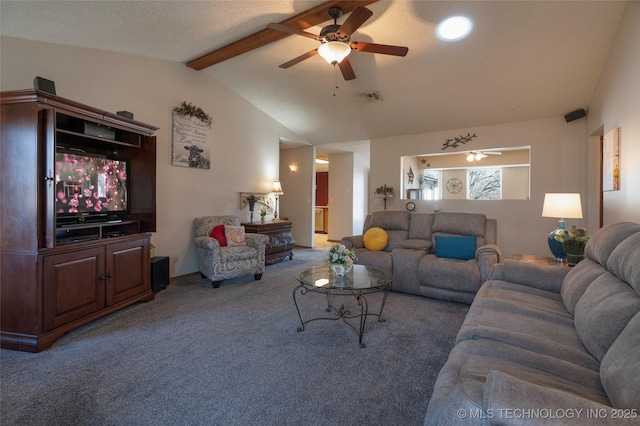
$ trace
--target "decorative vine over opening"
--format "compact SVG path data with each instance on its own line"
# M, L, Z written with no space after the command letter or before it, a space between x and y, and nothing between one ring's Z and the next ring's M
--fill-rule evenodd
M174 107L173 111L177 113L178 115L188 117L194 117L197 119L210 126L212 122L212 118L200 108L193 105L193 104L183 101L180 107Z
M475 133L472 136L469 132L466 136L461 135L460 137L456 137L451 139L447 139L443 146L442 150L443 150L450 147L453 148L457 148L459 144L465 144L471 141L473 138L477 137Z

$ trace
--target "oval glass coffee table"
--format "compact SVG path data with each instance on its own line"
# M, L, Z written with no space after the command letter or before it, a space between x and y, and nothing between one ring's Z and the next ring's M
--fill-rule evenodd
M338 276L327 266L315 266L300 273L297 278L300 284L293 291L294 302L301 324L297 331L305 331L305 325L315 320L336 320L341 319L355 331L358 335L360 347L364 348L363 337L367 316L376 316L379 322L385 322L382 314L388 293L391 287L392 276L375 268L362 265L353 265L352 270L343 276ZM314 318L303 320L297 300L297 295L304 295L310 292L326 294L327 302L326 312L332 312L334 315ZM368 303L364 295L383 291L384 293L379 312L370 314ZM352 312L342 303L338 306L333 299L344 296L355 298L358 312ZM358 318L359 322L358 329L346 319Z

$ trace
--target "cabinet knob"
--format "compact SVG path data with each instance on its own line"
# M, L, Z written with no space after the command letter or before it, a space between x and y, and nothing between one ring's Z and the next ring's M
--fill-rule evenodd
M99 281L105 281L106 279L104 274L101 274L99 277Z

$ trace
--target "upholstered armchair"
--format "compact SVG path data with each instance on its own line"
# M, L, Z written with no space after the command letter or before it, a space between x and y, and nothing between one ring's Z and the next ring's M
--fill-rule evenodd
M265 268L265 247L268 241L268 236L263 234L248 233L244 235L245 244L242 243L242 235L239 241L232 242L228 245L222 245L218 239L212 237L212 230L219 225L225 225L225 227L240 227L240 219L236 216L209 216L207 217L199 217L194 219L195 231L195 237L194 241L198 255L199 269L202 277L211 280L213 287L218 288L223 280L253 274L256 281L260 280Z

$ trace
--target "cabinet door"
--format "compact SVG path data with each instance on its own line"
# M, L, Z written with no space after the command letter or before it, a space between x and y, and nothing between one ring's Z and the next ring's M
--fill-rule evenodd
M149 276L150 272L149 249L149 243L148 239L142 239L140 240L110 245L106 247L106 301L107 305L112 305L133 297L150 290L150 285Z
M43 330L47 331L88 315L101 309L105 306L104 273L104 248L100 247L43 257Z

